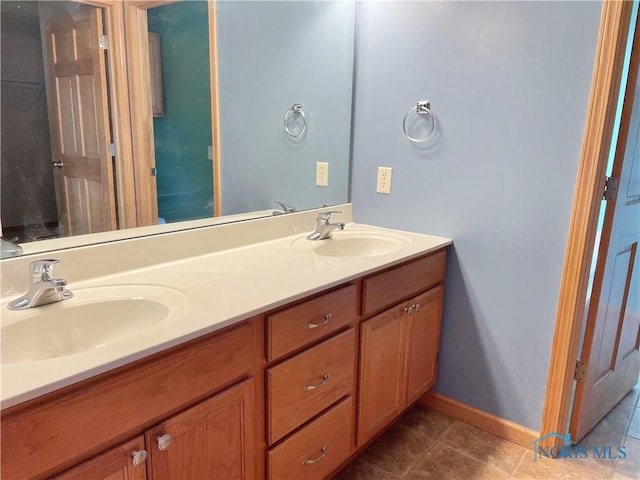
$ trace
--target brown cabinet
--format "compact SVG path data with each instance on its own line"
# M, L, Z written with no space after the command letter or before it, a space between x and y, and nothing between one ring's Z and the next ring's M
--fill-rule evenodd
M108 480L239 479L259 478L320 480L331 475L400 415L435 383L442 311L445 253L444 249L355 280L143 360L2 412L2 475L7 478L102 479Z
M438 286L416 297L409 305L412 309L411 313L406 313L407 327L406 406L411 405L416 401L435 384L437 371L437 361L439 348L444 287Z
M189 479L226 480L255 478L254 467L254 405L253 380L246 380L240 384L230 388L165 421L145 433L145 440L150 456L149 468L150 476L153 480Z
M370 315L402 300L409 298L441 283L444 277L446 260L446 250L441 250L431 254L389 269L383 272L369 276L363 280L363 304L362 311L363 315Z
M269 435L269 444L272 444L352 391L354 379L354 361L355 337L353 329L349 329L267 370L267 400Z
M443 287L439 286L386 310L361 324L357 442L358 446L363 445L387 425L430 388L435 383L443 296Z
M273 313L268 314L266 327L267 337L267 360L271 361L276 360L319 339L325 338L354 321L356 317L357 298L355 285L352 284L323 294Z
M146 463L147 453L144 447L144 438L140 436L124 444L109 450L53 478L53 480L146 480Z
M287 480L310 479L323 479L343 463L350 456L351 436L351 430L353 418L352 398L348 397L269 451L267 457L269 479Z
M248 479L255 478L254 424L253 426L255 400L252 380L246 380L181 413L170 418L131 441L96 456L55 477L55 480L145 480L149 478L157 480L182 478L215 480Z
M366 321L361 324L360 358L357 442L360 446L394 419L401 411L403 404L403 354L406 342L405 324L400 306L396 306Z
M215 412L218 395L226 399L227 387L254 376L257 321L251 320L206 337L181 348L162 353L114 372L52 394L27 405L3 411L2 422L2 478L47 478L88 460L92 461L110 448L135 435L142 435L146 429L196 405L201 401L219 392L204 408ZM246 452L254 452L255 435L235 417L225 414L228 428L243 432ZM253 410L246 410L242 422L252 422ZM242 387L243 395L250 395L248 388ZM146 450L153 456L147 443ZM256 401L253 396L249 405Z
M356 374L356 327L358 306L357 285L352 283L302 301L266 315L266 360L270 362L266 369L266 440L268 448L266 452L266 476L271 480L285 480L292 479L319 480L324 479L349 458L353 445L353 426L355 415L353 396Z

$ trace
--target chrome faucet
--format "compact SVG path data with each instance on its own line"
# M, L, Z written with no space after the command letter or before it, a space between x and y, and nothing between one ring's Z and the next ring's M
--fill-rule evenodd
M317 218L315 231L306 237L309 240L321 240L331 238L334 229L344 230L346 224L342 222L330 223L331 216L336 213L342 213L339 211L328 211L319 213Z
M61 301L73 297L73 293L65 288L68 282L64 279L53 278L53 267L60 261L55 259L46 259L35 261L30 263L29 269L31 278L31 284L27 293L21 297L9 303L8 308L11 310L19 310L36 307Z
M282 211L277 210L273 212L273 215L287 214L296 212L296 208L293 206L284 202L276 201L272 202L279 205L282 207Z

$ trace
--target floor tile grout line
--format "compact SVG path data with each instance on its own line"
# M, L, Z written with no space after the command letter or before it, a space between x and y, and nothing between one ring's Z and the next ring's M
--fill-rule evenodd
M427 449L427 450L417 457L416 461L411 464L404 472L401 476L400 474L400 479L402 479L407 476L409 472L423 460L428 454L428 453L432 451L434 447L438 442L438 440L436 440L430 439L434 441L433 442Z
M625 439L628 434L636 407L634 406L633 405L630 413L628 416L625 427L624 432L624 438L625 436Z
M528 448L527 450L526 448L525 450L520 457L520 458L516 465L510 474L510 478L514 478L514 476L516 472L522 463L525 457L529 452Z
M525 450L515 466L519 465L524 455L529 451L527 448L510 441L497 436L491 433L467 423L457 419L454 423L459 422L465 425L470 426L477 429L481 432L485 433L509 444L512 444ZM465 453L455 447L444 440L440 439L439 440L440 443L451 448L455 451L462 453L483 463L487 465L492 466L502 471L507 473L512 474L515 469L511 472L509 472L495 465L492 465L482 460ZM441 437L445 434L443 433Z
M517 480L516 473L522 464L523 461L524 463L524 457L529 453L531 453L527 450L525 450L520 457L520 459L518 462L518 463L511 473L511 478L516 478Z
M436 442L447 448L453 451L462 455L485 465L496 469L509 475L510 473L495 465L493 465L483 460L477 458L465 452L451 446L445 442L440 440Z
M433 439L437 442L440 441L441 438L458 420L452 418L452 420L446 428L438 435ZM432 411L436 412L433 410L432 410Z
M394 473L390 472L383 467L377 464L367 460L367 464L368 463L372 465L386 473L397 478L402 479L425 457L438 442L438 438L444 433L444 431L435 438L431 437L427 438L432 441L431 445L425 451L418 455L415 461L411 462L410 466L401 474L397 477ZM414 429L410 426L397 423L396 425L397 427L410 432ZM450 426L449 424L445 430L446 431ZM381 437L385 434L383 433Z

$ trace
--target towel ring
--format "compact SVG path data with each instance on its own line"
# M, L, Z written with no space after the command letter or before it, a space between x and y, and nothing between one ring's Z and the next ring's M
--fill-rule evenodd
M300 137L304 133L306 129L306 117L304 113L302 104L295 103L289 108L285 114L284 119L284 128L286 133L290 136L294 138ZM302 126L301 130L297 133L292 132L289 128L288 123L289 118L293 115L300 115L302 118Z
M416 105L407 111L403 120L403 131L408 140L414 143L423 143L428 141L434 134L436 123L435 117L430 109L430 102L426 101L418 101ZM431 127L424 137L413 137L408 133L407 126L407 122L410 116L410 115L415 112L417 116L426 115L431 117Z

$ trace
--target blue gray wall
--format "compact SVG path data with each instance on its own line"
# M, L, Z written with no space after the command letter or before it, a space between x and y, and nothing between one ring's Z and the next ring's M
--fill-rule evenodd
M217 2L218 55L220 99L222 214L231 214L272 208L275 200L291 203L299 209L346 202L348 198L349 162L355 9L354 2L304 1L221 1ZM283 124L284 113L295 103L303 103L308 125L306 133L296 141L285 135ZM317 161L329 162L329 187L315 186L315 166Z
M439 377L436 391L461 402L537 430L541 420L562 267L597 40L601 4L597 2L365 2L359 3L352 194L356 221L454 238L448 265ZM429 99L439 122L439 137L429 148L418 148L403 137L402 116L417 100ZM392 195L375 194L376 168L380 165L393 167Z

